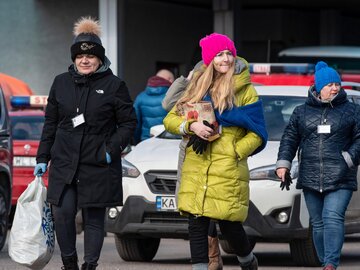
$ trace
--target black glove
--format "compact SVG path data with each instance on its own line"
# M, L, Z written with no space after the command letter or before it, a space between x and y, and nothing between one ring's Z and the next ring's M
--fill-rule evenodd
M205 140L199 137L195 134L191 136L187 145L187 147L188 147L192 146L193 150L197 153L195 154L201 154L206 151L209 141L207 140ZM214 125L209 124L205 119L203 122L204 126L205 125L213 129L214 129Z
M192 146L193 150L197 153L195 154L202 154L207 149L208 141L201 138L194 134L194 135L191 136L187 145L187 147L188 147Z
M285 180L283 181L281 181L280 186L281 190L285 190L284 189L286 186L286 190L290 190L290 186L292 183L292 179L289 171L286 171L285 176Z
M203 124L209 127L214 130L215 126L214 125L209 123L208 121L204 120L203 119Z

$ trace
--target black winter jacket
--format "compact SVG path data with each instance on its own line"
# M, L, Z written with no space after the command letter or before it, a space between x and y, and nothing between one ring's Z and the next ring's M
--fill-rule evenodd
M288 125L285 130L281 141L278 156L277 167L287 167L282 165L286 164L290 165L298 149L299 171L299 175L296 187L299 189L306 188L322 192L340 189L346 189L357 190L357 166L359 165L360 151L360 106L356 104L349 102L345 90L341 89L336 97L329 103L322 103L315 95L311 87L306 103L295 108ZM318 125L331 125L331 133L318 133ZM344 157L349 157L346 161Z
M122 205L122 176L121 151L128 143L136 127L136 116L128 90L124 82L113 74L110 69L100 73L95 73L88 76L82 76L75 72L73 64L71 65L68 72L58 75L54 81L49 94L45 117L45 121L37 156L37 163L50 163L49 172L48 201L58 206L65 184L77 184L78 202L78 207L100 207ZM77 115L84 113L85 123L73 128L72 119ZM111 164L107 164L106 157L106 151L110 154L112 160Z

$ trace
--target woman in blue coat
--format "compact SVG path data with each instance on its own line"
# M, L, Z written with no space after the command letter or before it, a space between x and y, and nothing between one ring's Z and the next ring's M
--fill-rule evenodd
M313 229L314 244L320 261L323 265L325 270L335 270L338 266L344 239L344 221L345 213L353 192L357 190L357 168L359 164L360 152L360 106L348 101L346 92L341 87L341 81L338 73L321 61L316 64L315 85L311 87L305 104L296 107L284 132L280 145L276 172L283 182L285 181L285 174L290 170L292 161L298 150L299 172L296 188L303 189L305 199Z
M55 222L57 239L61 252L64 269L79 270L76 248L76 237L75 218L78 208L82 209L84 225L84 263L81 269L95 269L100 255L104 237L104 220L106 207L122 205L122 177L121 154L122 149L126 147L136 127L136 117L126 84L113 74L109 67L110 62L105 55L105 49L101 46L99 23L90 18L82 18L75 26L74 32L76 37L71 48L71 57L74 63L69 68L68 72L56 76L49 94L45 117L45 121L37 156L37 164L34 171L34 175L41 175L45 172L50 160L49 182L47 199L52 205Z
M150 138L150 128L156 125L162 124L164 118L167 114L166 110L162 108L162 102L170 86L174 80L174 76L172 72L166 69L162 69L157 72L156 75L149 78L145 90L139 94L136 98L134 102L134 106L137 117L137 127L134 134L136 144L143 140Z

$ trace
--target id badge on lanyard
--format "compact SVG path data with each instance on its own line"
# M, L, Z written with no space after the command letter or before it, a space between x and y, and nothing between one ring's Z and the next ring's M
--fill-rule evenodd
M331 132L331 125L327 125L325 124L323 125L318 125L317 128L317 133L320 134L330 134Z
M77 117L72 118L73 127L75 128L80 125L84 123L85 123L85 119L83 113L80 113L82 114L75 116Z
M83 94L83 91L81 94L78 101L78 96L76 91L75 96L76 94L76 100L77 106L76 110L77 116L76 116L73 118L72 119L73 128L75 128L84 123L85 123L84 113L79 114L79 109L81 102Z

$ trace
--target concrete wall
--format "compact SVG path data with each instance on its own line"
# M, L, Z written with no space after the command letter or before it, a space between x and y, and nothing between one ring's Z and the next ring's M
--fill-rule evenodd
M81 16L91 15L98 18L98 0L65 0L61 1L49 0L0 0L0 44L2 48L0 52L0 72L16 77L24 81L38 94L47 94L56 75L66 71L71 62L70 55L70 48L73 38L72 31L73 23ZM119 34L124 40L123 59L119 59L119 64L123 66L123 78L128 85L133 98L145 87L148 77L152 76L157 70L157 63L161 62L179 64L179 70L175 71L182 75L191 68L191 62L193 58L199 60L198 39L212 31L212 9L206 9L158 2L135 0L124 0L124 5L118 5L126 9L118 14L124 14L124 33Z
M299 46L304 46L307 44L312 44L314 45L319 43L319 36L317 16L317 12L313 11L302 11L278 9L250 9L242 11L242 18L237 19L243 22L244 26L237 29L239 31L238 35L241 40L241 49L240 51L245 58L252 62L273 62L277 61L277 52L288 47Z
M125 8L125 35L123 58L118 61L124 61L124 77L131 91L133 97L143 90L149 77L155 75L157 68L157 63L161 62L179 64L178 74L185 74L190 70L192 64L201 58L199 47L199 39L207 34L211 33L213 28L213 19L212 10L195 7L152 1L140 0L126 1Z
M201 57L198 43L200 38L213 31L213 12L210 5L195 5L190 1L184 1L183 5L176 2L141 0L118 0L118 18L120 46L119 61L121 76L128 85L133 98L144 89L147 79L154 74L162 64L172 65L178 75L185 75ZM98 18L98 0L0 0L0 72L16 77L24 81L38 94L47 94L54 78L58 74L66 71L71 62L70 55L70 47L73 39L72 32L73 23L81 16L91 15ZM360 19L356 11L336 9L322 11L318 8L281 8L243 7L239 5L241 10L235 9L235 41L239 54L250 62L263 61L277 61L277 52L285 48L296 46L333 44L338 45L360 45L360 36L356 30L360 29ZM333 31L323 30L328 25ZM335 17L335 21L327 22Z
M339 45L360 46L360 36L357 32L360 27L360 17L354 12L345 11L340 9L334 9L330 10L311 8L256 8L244 9L235 11L236 20L235 18L236 25L235 29L236 43L238 46L239 53L249 61L254 62L274 62L278 61L277 54L280 50L291 47L302 46L331 45Z
M32 88L35 93L42 94L47 94L56 75L66 71L71 62L70 53L70 48L73 37L72 33L73 23L81 16L89 15L98 17L98 0L57 1L53 0L0 0L0 45L2 49L0 51L0 72L19 78L25 82Z

